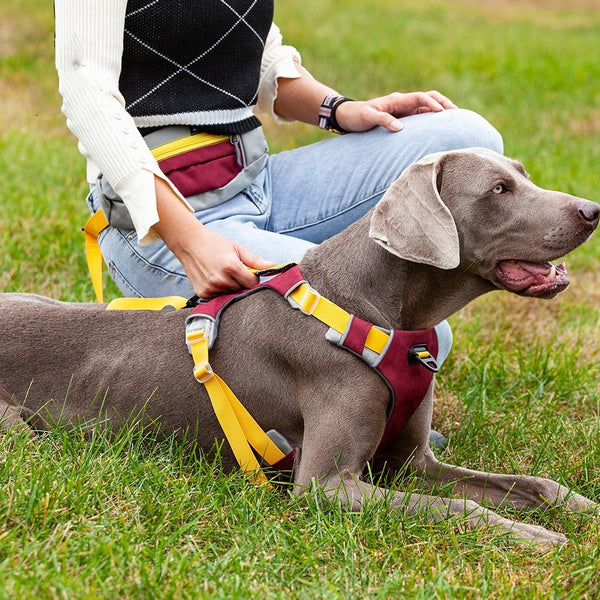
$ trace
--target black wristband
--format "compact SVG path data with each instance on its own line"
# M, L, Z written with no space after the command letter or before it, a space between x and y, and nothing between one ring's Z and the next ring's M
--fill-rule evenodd
M335 133L341 134L350 133L341 127L337 121L335 114L338 106L347 101L352 101L352 99L342 96L334 94L328 94L323 101L319 113L319 127Z
M339 124L336 117L336 113L339 106L345 102L354 101L350 98L344 97L340 97L333 105L331 109L330 120L330 130L340 134L345 134L350 132L342 128Z

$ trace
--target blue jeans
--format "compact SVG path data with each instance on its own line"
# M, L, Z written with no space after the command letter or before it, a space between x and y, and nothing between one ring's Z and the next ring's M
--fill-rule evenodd
M269 156L265 166L252 184L231 199L217 206L196 213L196 217L209 228L243 245L253 252L277 263L299 261L307 249L336 234L358 219L374 206L393 181L411 164L429 153L471 147L485 147L503 153L502 137L484 118L470 111L460 109L412 116L402 119L405 128L395 134L379 127L367 132L334 137L306 146ZM99 235L100 246L111 276L125 296L151 297L168 295L193 296L193 291L178 260L160 240L148 246L138 246L136 232L108 228ZM92 211L98 210L98 202L93 190L88 199Z

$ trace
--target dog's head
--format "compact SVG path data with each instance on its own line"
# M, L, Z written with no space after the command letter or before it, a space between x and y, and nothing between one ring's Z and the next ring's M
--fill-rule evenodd
M394 255L406 260L430 265L443 270L459 269L485 279L501 289L528 296L551 298L568 287L565 265L554 266L550 262L563 256L587 240L598 224L600 216L600 205L563 193L541 189L533 184L521 164L487 149L475 148L430 155L409 167L384 195L372 213L369 236Z

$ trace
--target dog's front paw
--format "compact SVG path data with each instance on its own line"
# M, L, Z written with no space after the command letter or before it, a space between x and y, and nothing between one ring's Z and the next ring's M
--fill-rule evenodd
M592 516L600 516L600 504L597 503L581 495L571 492L565 497L565 501L569 509L576 512L586 513Z
M564 535L560 533L552 531L540 526L536 526L518 522L515 522L515 526L509 533L511 541L521 544L525 544L538 551L544 552L565 544L568 542L568 538Z

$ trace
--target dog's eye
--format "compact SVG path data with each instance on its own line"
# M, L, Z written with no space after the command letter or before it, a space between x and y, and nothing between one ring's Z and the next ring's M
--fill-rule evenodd
M493 188L492 192L496 194L501 194L507 190L503 184L498 184Z

